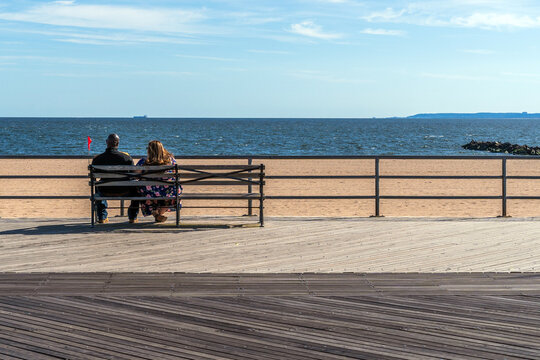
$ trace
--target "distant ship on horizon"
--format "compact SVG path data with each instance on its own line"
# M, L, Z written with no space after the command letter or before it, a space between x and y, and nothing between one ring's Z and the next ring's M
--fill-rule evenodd
M146 119L147 117L147 115L137 115L132 117L134 118L132 119Z

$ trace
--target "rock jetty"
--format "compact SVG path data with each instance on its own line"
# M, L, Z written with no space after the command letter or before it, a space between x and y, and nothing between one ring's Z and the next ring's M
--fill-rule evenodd
M540 155L540 147L531 147L527 145L520 145L508 143L492 142L479 142L472 140L471 142L461 146L465 149L472 150L487 151L497 153L502 153L518 155Z

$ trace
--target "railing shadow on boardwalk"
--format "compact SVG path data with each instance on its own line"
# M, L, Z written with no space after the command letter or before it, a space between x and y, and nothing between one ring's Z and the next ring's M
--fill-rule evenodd
M0 231L0 236L7 235L48 235L71 234L87 234L129 232L144 232L153 233L168 232L181 233L197 231L204 231L208 230L230 228L231 226L224 224L181 224L180 228L176 228L174 223L157 224L148 222L133 224L128 224L124 222L116 223L109 223L92 228L90 224L82 222L78 223L66 223L60 224L56 222L53 224L43 224L44 220L40 219L32 226L28 226L21 228L12 229Z

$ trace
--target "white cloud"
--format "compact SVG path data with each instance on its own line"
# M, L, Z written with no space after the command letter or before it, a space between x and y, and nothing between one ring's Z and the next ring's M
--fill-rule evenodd
M51 40L62 42L78 44L97 45L108 45L112 43L104 41L87 39L67 38L58 38L54 39L54 38Z
M503 72L502 75L507 76L525 78L540 78L540 74L538 73L523 73L507 72Z
M540 26L540 17L533 18L527 15L506 14L488 13L474 13L474 14L467 16L452 17L448 23L455 25L465 27L494 28L506 27L529 28Z
M93 78L100 77L98 78L105 77L115 77L119 74L105 73L94 74L84 73L44 73L41 75L49 77L74 78Z
M194 76L199 74L193 72L177 71L135 71L128 74L139 75L160 76L181 76L179 77L188 76Z
M328 40L341 38L342 36L341 34L333 33L326 33L322 31L322 28L311 21L306 21L296 24L292 24L290 30L293 33L309 37Z
M129 71L127 72L97 72L87 73L89 72L81 73L64 72L42 73L43 76L53 77L72 78L94 78L98 77L100 78L104 77L109 78L117 78L125 76L163 76L170 77L172 76L177 77L194 76L199 74L190 72L168 71Z
M374 9L361 18L369 22L396 23L405 23L424 26L446 26L491 29L516 28L533 28L540 27L540 4L527 0L504 1L500 0L449 0L443 1L437 0L435 1L417 1L400 8L394 8Z
M278 16L265 16L259 13L253 12L227 12L222 14L215 14L219 16L217 17L222 17L226 18L233 19L238 23L244 25L257 25L275 22L279 22L283 20L283 18Z
M0 61L4 60L11 61L31 61L44 62L57 63L79 65L110 65L112 62L100 61L94 61L83 59L72 58L66 57L54 57L40 56L18 55L0 55Z
M53 31L41 30L17 29L9 29L9 31L49 36L56 41L81 44L106 45L145 43L161 43L184 44L200 44L201 40L196 40L191 37L175 34L154 36L156 35L144 35L137 32L109 32L104 34L102 31L75 31L57 30Z
M28 22L61 26L67 26L106 29L119 29L143 31L154 31L180 33L191 33L198 32L190 24L200 21L205 18L203 11L160 8L149 8L109 5L79 5L72 2L62 1L35 6L20 12L0 12L0 19L13 21Z
M423 73L419 75L422 77L439 79L448 80L457 80L480 81L486 81L493 80L495 79L491 77L479 76L475 76L456 74L433 73Z
M190 55L180 54L175 55L178 57L188 58L205 60L216 61L227 62L238 61L237 59L227 58L222 57L206 56Z
M396 36L404 36L406 32L398 30L377 29L367 28L363 30L360 32L364 34L375 35Z
M361 17L365 20L371 22L389 22L401 18L405 14L407 10L403 9L399 11L397 11L392 8L387 8L380 11L373 12L368 15Z

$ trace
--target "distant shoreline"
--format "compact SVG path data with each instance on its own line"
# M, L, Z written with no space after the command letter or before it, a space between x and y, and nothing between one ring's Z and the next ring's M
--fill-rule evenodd
M529 113L525 112L519 113L498 113L483 112L479 113L434 113L416 114L405 118L409 119L540 119L540 113Z
M13 119L130 119L141 120L176 119L218 120L220 119L229 120L290 120L294 119L303 120L322 120L326 119L331 120L351 120L358 119L367 120L372 119L376 120L393 119L486 119L540 119L540 113L516 112L508 112L504 113L496 112L479 112L477 113L420 113L408 116L369 117L232 117L228 116L218 117L214 117L180 116L176 117L166 116L155 116L151 117L146 115L140 116L115 116L111 117L105 116L40 116L36 117L28 116L18 116L14 117L4 116L0 116L0 120Z
M108 120L112 119L133 120L168 120L172 119L187 120L247 120L337 120L361 120L410 119L446 119L450 120L465 119L540 119L540 113L529 113L525 112L519 113L501 113L482 112L478 113L421 113L408 116L369 117L226 117L203 117L181 116L177 117L163 116L165 117L158 116L152 117L146 116L115 116L111 117L103 116L39 116L35 117L27 116L0 116L0 120L17 119L39 119L76 120L93 119L97 120L101 119Z

